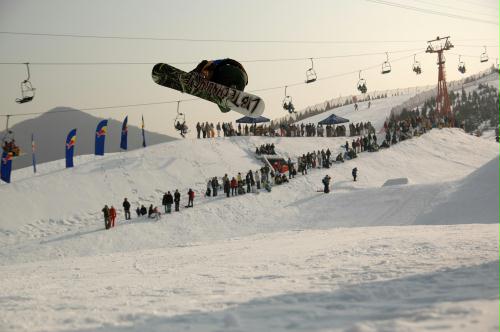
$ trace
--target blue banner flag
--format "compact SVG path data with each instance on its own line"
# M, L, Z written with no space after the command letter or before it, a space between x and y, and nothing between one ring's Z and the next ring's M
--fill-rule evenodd
M35 152L36 148L34 139L34 135L33 133L31 138L32 150L32 160L33 170L35 174L36 172L36 161Z
M76 133L77 129L75 128L70 131L67 136L65 148L66 154L65 152L66 158L66 168L70 168L74 166L73 163L73 159L74 151L76 143Z
M126 116L123 122L122 126L121 135L120 148L123 150L127 150L127 145L128 127L128 116Z
M145 147L146 147L145 131L144 118L142 114L142 135L143 141L142 146Z
M105 140L107 133L107 126L108 120L102 120L97 126L96 130L95 139L95 155L98 155L103 156L104 154Z
M0 179L7 183L10 183L11 176L12 162L13 156L12 152L5 152L5 150L2 154L0 172Z

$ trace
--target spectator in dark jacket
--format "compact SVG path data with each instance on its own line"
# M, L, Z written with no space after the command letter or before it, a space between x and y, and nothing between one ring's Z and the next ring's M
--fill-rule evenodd
M324 193L329 193L330 189L329 190L330 180L331 179L329 175L327 175L323 178L322 182L324 186Z
M130 210L131 205L130 204L127 199L128 198L124 198L124 201L122 205L124 209L125 214L125 218L126 220L130 220L131 219Z
M212 180L211 184L212 186L212 192L214 197L216 197L218 192L219 184L218 179L217 181L217 177L214 177Z
M167 212L167 206L166 208L167 202L167 193L164 193L163 197L162 198L162 205L164 206L164 210L166 214Z
M140 212L142 216L146 215L148 212L145 206L143 205L141 205Z
M357 177L358 170L357 167L354 167L352 170L352 172L353 180L356 181Z
M181 196L178 190L176 189L174 193L174 199L175 207L175 211L179 212L180 196Z
M165 201L166 213L171 213L171 207L174 202L174 200L172 194L168 191L165 196Z
M107 205L106 204L102 210L104 219L105 227L105 229L109 229L110 227L110 211Z

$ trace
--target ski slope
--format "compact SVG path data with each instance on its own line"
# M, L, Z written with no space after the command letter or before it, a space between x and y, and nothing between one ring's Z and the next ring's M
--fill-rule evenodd
M395 96L379 99L370 100L370 108L368 108L368 101L358 102L358 110L354 112L354 104L342 106L308 118L297 122L298 124L317 123L326 118L332 114L348 119L352 123L367 122L371 122L374 127L378 130L383 127L384 122L390 115L391 109L396 106L397 106L411 98L415 94L407 94L403 95Z
M498 230L498 143L475 137L456 129L441 129L404 142L378 153L361 153L357 159L325 169L316 169L268 192L232 197L204 198L207 178L259 169L262 163L254 157L255 146L273 142L279 155L293 158L314 150L330 148L335 156L347 138L292 138L238 137L170 142L127 153L77 157L74 169L63 169L64 160L41 165L36 176L28 169L14 171L12 184L0 186L0 331L400 331L431 330L444 331L498 331ZM134 210L138 203L159 205L164 191L179 189L182 194L181 207L185 205L188 187L196 190L195 207L162 218L159 222L141 217L124 222L120 203L127 196ZM336 115L380 125L398 97L373 101L370 110L349 111L348 107ZM106 204L118 207L118 227L105 232L100 210ZM332 193L321 194L321 180L327 173L333 177ZM384 186L387 180L405 178L409 184ZM351 168L359 167L358 182L352 182Z

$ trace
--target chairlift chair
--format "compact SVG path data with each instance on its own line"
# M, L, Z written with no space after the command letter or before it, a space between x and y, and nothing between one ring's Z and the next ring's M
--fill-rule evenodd
M29 63L25 63L25 64L27 68L27 78L23 81L20 84L21 94L21 98L16 98L16 102L20 104L32 101L34 97L35 93L35 89L30 81L30 76Z
M285 86L285 96L283 100L282 105L283 109L287 111L291 114L294 113L295 109L292 101L292 97L288 95L287 94L287 86Z
M184 135L188 132L187 127L185 123L185 114L180 112L179 113L180 101L177 101L177 111L176 109L177 114L175 118L174 119L174 128L179 131L182 137L186 137Z
M361 71L359 71L358 79L359 78L357 85L357 89L363 94L365 94L367 91L366 80L363 78L361 78Z
M386 61L383 62L382 67L381 73L384 74L390 73L391 71L391 66L389 62L389 57L387 51L386 53L386 57L387 57Z
M311 68L306 71L306 83L311 83L316 81L317 77L316 73L314 69L314 67L313 58L310 58L311 62Z
M458 70L460 73L465 74L466 70L465 64L462 60L461 62L461 55L459 55L459 59Z
M421 66L419 61L416 61L416 53L414 56L413 71L418 75L422 73Z
M487 54L486 46L484 46L484 51L480 56L480 61L481 63L488 62L489 58Z

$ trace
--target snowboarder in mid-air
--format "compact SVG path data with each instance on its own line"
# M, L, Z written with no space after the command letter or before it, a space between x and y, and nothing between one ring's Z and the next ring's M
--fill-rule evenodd
M166 87L201 98L210 102L217 104L222 112L228 112L232 110L247 116L256 117L262 114L265 108L265 103L259 96L243 91L248 83L248 75L241 63L232 59L226 58L215 60L202 60L191 72L186 72L165 63L158 63L153 67L151 75L154 82L162 86Z
M248 82L248 76L243 66L238 62L232 59L226 58L227 59L211 60L204 60L198 64L196 68L192 71L198 73L208 80L228 87L243 91ZM231 109L218 106L222 112L227 112Z

